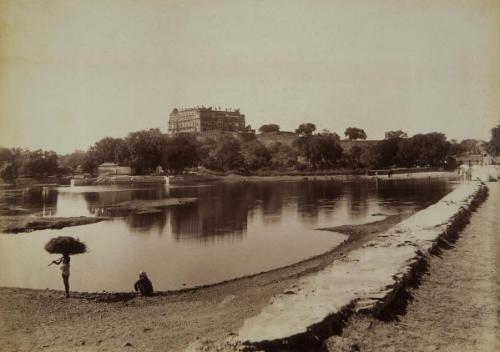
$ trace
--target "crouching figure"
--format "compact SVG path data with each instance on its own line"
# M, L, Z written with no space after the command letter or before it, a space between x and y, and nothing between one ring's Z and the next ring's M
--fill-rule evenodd
M153 293L153 288L151 280L150 280L145 272L141 272L139 275L139 280L136 281L134 285L134 289L135 291L140 293L142 297L143 296L151 296Z

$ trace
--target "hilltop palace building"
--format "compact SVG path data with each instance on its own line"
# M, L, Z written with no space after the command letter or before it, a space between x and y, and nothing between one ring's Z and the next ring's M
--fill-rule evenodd
M168 132L173 134L182 133L217 131L221 132L226 131L236 132L245 131L245 115L241 114L239 109L224 109L208 107L194 107L196 108L179 109L175 107L169 115Z

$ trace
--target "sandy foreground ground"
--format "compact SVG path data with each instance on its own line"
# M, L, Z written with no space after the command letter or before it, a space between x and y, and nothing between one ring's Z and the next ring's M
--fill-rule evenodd
M340 336L331 337L326 342L328 351L479 351L500 351L500 327L499 323L500 311L500 219L499 215L500 203L500 183L489 183L490 195L471 217L470 223L462 232L453 247L431 258L428 271L424 274L418 287L409 289L409 305L400 307L400 315L383 320L359 315L352 318Z
M400 213L374 223L355 226L344 226L336 230L349 234L349 239L332 251L291 266L209 287L170 293L156 297L143 298L139 297L130 300L108 303L82 298L73 292L73 298L65 299L62 291L0 288L0 351L120 351L124 349L132 351L182 351L196 340L217 341L224 340L240 328L246 318L257 315L273 296L282 292L304 275L318 271L348 251L359 247L378 233L386 230L412 214Z

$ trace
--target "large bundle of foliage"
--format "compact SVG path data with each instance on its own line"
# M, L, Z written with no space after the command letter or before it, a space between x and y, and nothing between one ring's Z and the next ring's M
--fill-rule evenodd
M76 239L70 236L60 236L51 239L45 246L45 250L50 253L55 254L55 253L62 254L66 253L69 254L80 254L86 252L86 245L78 239Z

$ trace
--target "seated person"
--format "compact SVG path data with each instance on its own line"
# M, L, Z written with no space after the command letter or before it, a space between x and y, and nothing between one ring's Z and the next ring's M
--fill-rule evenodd
M134 285L134 290L137 292L141 292L139 293L143 296L151 296L153 293L153 288L152 283L145 272L141 272L139 275L139 280L136 281Z

